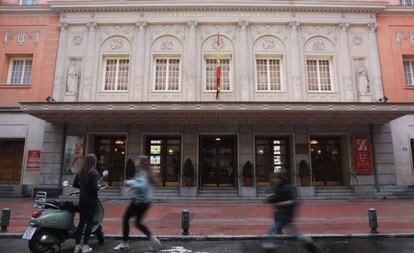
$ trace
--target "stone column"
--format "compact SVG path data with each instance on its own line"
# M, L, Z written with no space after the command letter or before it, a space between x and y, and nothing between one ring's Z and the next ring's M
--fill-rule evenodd
M289 22L290 32L290 53L289 51L290 59L290 75L289 86L291 86L291 100L296 101L303 101L303 90L301 72L301 65L300 50L298 35L300 23L296 21L291 21L293 22Z
M60 29L59 43L58 48L56 63L55 71L55 75L53 87L53 93L52 97L57 101L63 101L66 87L64 78L65 74L66 57L67 43L67 35L68 33L67 28L68 24L63 22L58 25Z
M352 75L351 60L351 54L349 48L348 32L349 23L342 22L338 24L340 31L340 45L341 47L340 52L341 70L342 82L343 100L346 102L350 102L355 101L354 92L354 88Z
M370 83L371 91L373 95L374 101L379 101L379 99L384 97L384 93L382 83L380 63L376 34L377 23L373 22L368 24L368 48L369 57L368 57L370 73L371 78Z
M135 28L135 40L133 52L133 58L134 56L133 62L132 73L134 73L134 83L130 86L132 90L133 98L134 101L143 101L144 95L143 97L144 87L144 77L145 61L144 63L145 55L145 46L146 28L147 22L137 22Z
M188 37L187 54L186 61L184 66L187 71L186 79L187 91L187 101L195 101L197 93L196 85L197 75L197 35L196 37L197 29L197 25L198 25L197 21L187 21L188 31Z
M91 94L92 90L94 73L93 73L95 65L95 57L96 41L96 37L97 23L91 22L86 24L88 28L87 40L87 44L86 49L84 61L84 69L82 77L83 82L80 90L81 92L80 97L82 101L91 101Z
M248 66L249 60L249 51L247 31L247 26L250 24L246 21L241 21L237 24L240 26L240 37L239 64L240 64L239 71L239 79L235 80L239 80L241 95L241 99L242 101L246 101L250 100L250 91L253 87L249 87L249 64Z

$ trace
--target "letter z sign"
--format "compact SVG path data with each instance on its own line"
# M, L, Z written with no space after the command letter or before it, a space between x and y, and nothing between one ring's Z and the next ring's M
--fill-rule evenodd
M372 174L372 162L371 145L369 137L353 137L354 154L355 162L355 173L358 174Z

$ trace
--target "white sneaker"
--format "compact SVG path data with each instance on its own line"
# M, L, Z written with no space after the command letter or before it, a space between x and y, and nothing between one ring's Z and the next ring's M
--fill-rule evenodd
M157 237L153 236L150 236L150 240L154 246L158 247L162 247L160 246L162 245L160 241Z
M83 245L82 247L82 251L80 252L84 253L87 253L92 251L93 249L88 245Z
M74 253L80 253L82 250L82 246L78 244L77 244L74 249L73 252Z
M125 250L129 250L130 247L128 243L127 244L123 243L120 243L120 244L113 248L113 250L118 251Z

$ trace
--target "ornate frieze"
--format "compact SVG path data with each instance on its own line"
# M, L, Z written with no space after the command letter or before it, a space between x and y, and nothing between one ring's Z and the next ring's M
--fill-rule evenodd
M3 34L3 43L6 45L9 41L14 39L19 46L23 46L25 43L27 39L33 41L34 45L38 45L40 38L41 32L39 31L19 31L15 32L9 31L4 31Z
M414 48L414 32L407 32L397 31L395 32L396 36L396 42L399 47L400 47L403 41L406 40L410 41L410 42Z
M332 41L336 41L336 34L335 27L331 26L304 26L302 30L302 39L303 41L307 41L310 38L315 36L319 36L327 38L331 40Z
M181 53L183 46L182 48L182 43L174 37L170 36L166 36L164 37L159 38L153 43L152 48L152 52L160 52L165 51Z
M236 38L236 26L234 25L215 25L217 26L211 25L203 25L199 28L201 28L200 37L201 40L205 40L207 38L211 36L215 36L218 34L223 35L231 39L231 40L235 40Z
M149 34L150 40L155 40L160 37L168 35L177 37L181 40L185 40L185 25L152 25L150 26L149 27Z
M127 38L131 41L135 40L134 39L134 27L132 26L107 26L103 27L99 27L98 30L98 38L101 42L109 37L119 35L117 36L122 36Z
M252 32L253 40L257 40L260 37L268 35L272 35L275 36L284 41L287 37L286 27L281 25L253 25L252 28Z

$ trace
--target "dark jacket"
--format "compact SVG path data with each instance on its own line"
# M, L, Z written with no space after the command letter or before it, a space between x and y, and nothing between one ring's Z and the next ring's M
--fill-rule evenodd
M76 175L73 183L73 187L80 189L80 199L79 201L84 203L87 202L97 200L98 196L99 186L98 184L100 176L97 170L95 168L90 170L88 177L87 184L84 184L84 183L80 181L80 175L78 174Z
M267 202L276 204L275 217L274 215L275 220L279 221L283 221L290 222L294 219L294 214L297 204L297 195L296 188L292 185L286 180L282 180L279 184L273 187L272 190L271 195L267 198ZM286 201L292 201L292 203L287 205L283 204L282 206L277 204Z

